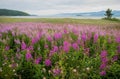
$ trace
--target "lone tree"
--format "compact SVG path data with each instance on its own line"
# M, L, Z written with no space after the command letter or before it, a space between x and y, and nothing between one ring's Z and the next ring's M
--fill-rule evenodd
M112 13L112 9L109 9L109 7L106 11L106 15L105 13L106 19L111 19L113 14Z

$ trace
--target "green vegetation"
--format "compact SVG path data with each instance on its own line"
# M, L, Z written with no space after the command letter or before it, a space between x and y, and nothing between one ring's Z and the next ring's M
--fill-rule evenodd
M113 21L101 19L78 19L64 18L0 18L0 23L7 23L22 22L36 22L49 23L62 24L60 23L64 24L63 23L69 24L67 23L76 24L82 24L97 25L120 25L120 20L116 21Z
M0 16L29 16L29 14L21 11L13 10L4 9L0 9Z
M106 11L106 15L105 13L106 19L111 19L113 14L112 13L112 9L109 9L109 7Z
M105 35L103 36L99 35L95 32L96 33L91 32L80 34L79 32L80 35L76 34L77 30L74 32L67 30L68 32L62 33L64 32L59 32L58 28L54 29L50 27L48 27L53 25L48 24L49 26L43 25L44 24L38 25L45 27L46 29L41 31L41 33L37 33L36 36L31 39L28 35L22 34L18 35L17 36L18 32L14 32L14 30L8 31L4 27L4 32L2 34L1 32L0 45L0 61L1 59L0 66L0 79L119 79L120 75L120 41L120 37L117 37L117 39L110 36ZM31 23L29 28L28 26L28 29L25 28L26 25L23 26L23 29L25 29L25 31L30 33L30 28L32 33L34 28L37 26L36 24L31 26ZM51 36L45 37L46 36L41 34L45 33L48 34L50 29L52 32L57 31L54 35L55 36ZM41 28L37 28L34 31L40 30L42 27ZM69 29L76 26L72 26L68 28L66 29ZM64 31L64 27L59 30ZM81 36L80 39L77 37ZM17 26L23 25L19 24ZM77 27L79 28L77 29L83 29L81 28ZM0 31L3 30L3 29L0 29ZM29 22L27 25L29 26ZM88 28L92 30L94 29ZM96 31L97 29L93 30Z
M119 28L120 30L120 24L119 20L117 21L108 20L100 19L74 19L66 18L62 19L54 18L40 18L36 19L30 18L32 19L20 18L0 18L0 62L0 79L118 79L120 76L120 36L119 38L120 34ZM101 28L97 26L99 26L99 25L104 27ZM74 25L78 23L78 26ZM113 27L107 27L108 25Z
M112 14L112 9L109 9L109 7L106 11L105 15L106 17L102 19L106 20L115 21L120 21L118 18L111 18L113 17L111 16L115 14Z

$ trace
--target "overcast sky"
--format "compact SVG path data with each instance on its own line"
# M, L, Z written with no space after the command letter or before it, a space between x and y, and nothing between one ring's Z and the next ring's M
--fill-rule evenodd
M56 14L63 13L71 13L78 12L76 13L81 12L90 12L94 11L107 10L105 9L110 8L114 10L120 10L120 0L0 0L0 8L9 9L11 9L23 11L27 12L31 14L42 15Z

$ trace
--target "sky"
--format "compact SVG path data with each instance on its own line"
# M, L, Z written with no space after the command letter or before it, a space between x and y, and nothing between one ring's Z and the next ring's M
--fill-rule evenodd
M3 9L9 9L18 10L26 12L30 14L41 15L49 15L63 13L72 13L87 12L91 12L105 10L109 8L111 8L113 10L120 10L120 0L0 0L0 8Z

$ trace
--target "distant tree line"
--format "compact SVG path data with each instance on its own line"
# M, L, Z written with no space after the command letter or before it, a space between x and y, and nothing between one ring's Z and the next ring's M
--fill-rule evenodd
M0 9L0 16L29 16L29 14L21 11L12 10L4 9Z

